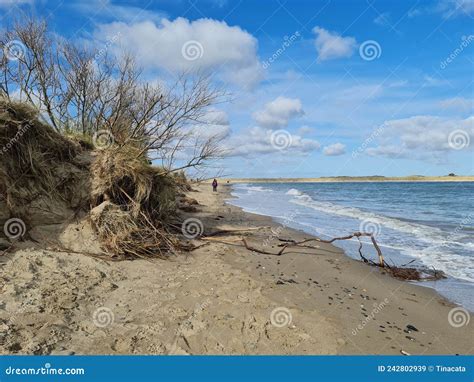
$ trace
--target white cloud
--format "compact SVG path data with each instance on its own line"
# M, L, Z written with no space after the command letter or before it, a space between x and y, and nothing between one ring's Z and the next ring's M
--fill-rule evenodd
M314 132L314 129L312 127L304 125L305 126L301 126L297 131L299 135L305 135L310 134Z
M337 143L324 147L323 152L324 155L329 156L337 156L345 154L345 145L341 143Z
M80 0L82 1L72 3L71 6L77 11L87 15L88 17L95 18L100 17L101 21L108 20L129 22L150 21L154 21L159 22L167 16L163 11L149 10L144 8L131 5L120 5L112 3L110 0Z
M34 0L0 0L0 8L2 8L14 6L19 6L25 4L33 4L34 2Z
M304 115L304 111L300 100L296 98L278 97L276 99L266 104L262 110L253 113L253 116L258 125L267 128L279 128L286 127L291 119L297 117Z
M455 142L454 137L449 134L455 133L461 141L470 142L474 142L474 115L465 119L450 119L433 116L427 116L418 116L402 119L386 121L380 128L380 133L378 136L379 146L371 147L364 151L368 154L374 156L380 155L384 156L393 157L403 156L408 157L428 157L428 155L438 155L449 151L453 151L453 144L460 144L460 142ZM474 144L467 145L467 142L462 149L472 149Z
M278 154L303 155L320 149L320 145L318 141L310 139L307 139L295 134L290 134L291 138L288 140L292 143L283 151L281 151L272 143L273 139L272 136L274 130L262 128L258 126L243 130L237 134L230 137L226 143L228 156L249 156L261 154Z
M229 125L229 120L228 115L225 111L216 109L210 109L204 117L203 120L208 123L211 124L225 126L225 125Z
M121 48L133 53L140 65L148 69L164 69L174 72L201 70L211 70L219 72L223 79L248 87L254 85L263 78L263 70L257 58L257 40L250 34L237 26L229 26L226 22L209 19L200 19L193 21L183 18L178 18L172 21L164 19L157 23L150 21L145 21L132 23L116 22L100 25L93 35L101 42L112 36L120 36L118 44Z
M386 12L379 14L374 20L373 19L374 23L380 26L389 26L390 24L390 14L387 12Z
M317 26L312 30L316 35L315 44L318 55L318 62L334 59L347 57L351 57L357 45L356 39L352 37L343 37L335 32L331 32L323 28Z
M424 79L423 86L441 86L446 84L447 82L446 80L434 77L427 75L425 75L423 79Z
M447 99L444 100L439 102L440 107L444 109L451 109L456 111L465 112L469 112L474 109L474 99L469 99L461 97L456 97Z
M436 13L440 14L446 19L464 15L465 16L470 16L474 14L474 0L439 0L433 5L429 5L410 9L407 14L409 18L420 16L426 14L431 14Z
M385 146L372 147L365 150L366 153L370 156L382 156L390 158L400 158L406 156L404 155L404 151L401 146L387 145L383 145Z
M474 15L474 0L441 0L437 6L437 10L442 13L445 18L455 17L461 15Z

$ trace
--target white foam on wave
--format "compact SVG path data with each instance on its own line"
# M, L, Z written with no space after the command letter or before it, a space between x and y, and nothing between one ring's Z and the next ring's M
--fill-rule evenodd
M303 195L304 194L300 191L295 189L291 189L286 192L286 195L299 196Z
M446 233L437 228L379 215L371 212L364 211L358 208L338 205L328 202L316 201L308 195L294 189L292 189L285 194L292 196L290 202L319 211L333 215L365 221L379 226L382 232L385 227L400 232L415 236L416 240L423 243L421 248L414 248L408 243L392 246L387 243L380 243L382 246L391 247L398 250L403 254L420 259L424 265L438 269L453 277L467 281L474 282L474 262L472 258L468 256L463 256L452 252L449 247L459 246L468 251L472 251L472 247L473 243L456 241L462 236L460 235L446 237Z
M261 186L251 186L247 184L241 184L237 186L233 186L237 189L241 189L250 192L273 192L273 190L265 188Z
M403 221L397 219L383 216L370 212L364 211L358 208L338 205L332 203L316 201L306 194L295 195L295 198L289 201L297 204L327 213L344 217L349 217L363 221L367 221L378 225L387 227L391 229L403 232L413 234L421 239L426 239L426 241L439 240L442 233L441 229ZM444 242L444 240L440 240L440 242Z
M403 254L412 257L418 258L426 266L430 268L434 267L435 269L440 270L453 277L473 283L474 281L474 261L471 261L468 257L449 252L449 249L443 249L443 247L435 246L431 246L421 250L404 249L400 252Z

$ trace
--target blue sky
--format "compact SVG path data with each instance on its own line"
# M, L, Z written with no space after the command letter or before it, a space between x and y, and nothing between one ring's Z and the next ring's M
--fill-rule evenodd
M216 106L206 131L223 133L227 157L218 163L227 175L238 177L310 177L338 175L408 175L474 174L473 66L474 62L474 0L394 1L246 1L205 0L201 1L82 1L0 0L3 24L21 9L46 18L54 32L71 39L92 41L100 49L131 50L151 81L173 78L179 71L196 69L213 72L216 84L226 87L232 95L232 102Z

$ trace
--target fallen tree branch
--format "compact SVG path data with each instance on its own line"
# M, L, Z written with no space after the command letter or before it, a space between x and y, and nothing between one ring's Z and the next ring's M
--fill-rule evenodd
M205 235L206 238L214 236L225 235L232 235L236 233L240 233L249 231L249 232L263 229L267 228L271 228L267 226L263 226L265 227L260 227L241 229L223 230L219 230Z
M399 267L395 265L391 266L385 262L382 252L372 233L356 232L350 235L325 240L317 238L306 239L301 241L297 241L292 239L287 239L277 238L282 244L277 245L282 248L277 252L271 252L251 246L244 237L232 239L227 239L227 243L219 238L207 237L202 237L199 239L226 243L234 245L241 240L245 248L250 251L266 255L281 256L289 248L294 247L315 249L319 249L319 246L310 246L305 244L313 241L331 244L336 241L357 238L359 245L358 251L361 259L364 263L382 268L388 271L394 277L403 280L415 280L419 281L428 280L435 280L445 278L444 272L435 270L422 270L414 268L409 268ZM363 242L359 239L362 237L370 237L372 243L377 253L378 259L378 263L371 260L365 257L362 252Z

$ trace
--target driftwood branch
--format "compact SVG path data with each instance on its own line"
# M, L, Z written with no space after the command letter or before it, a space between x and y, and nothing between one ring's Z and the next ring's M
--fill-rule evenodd
M349 235L334 238L326 240L318 238L314 238L297 241L292 239L276 238L282 243L278 245L281 249L277 252L271 252L251 246L244 237L229 238L225 240L212 236L228 235L266 228L264 227L260 227L253 229L224 230L215 232L200 238L201 240L210 241L216 241L227 244L234 245L241 241L246 249L253 252L266 255L281 256L288 248L297 247L302 248L319 249L319 246L314 246L308 245L308 243L317 242L330 244L342 240L349 240L355 238L359 241L358 253L364 263L382 268L388 271L394 277L405 280L435 280L445 278L443 272L435 270L421 270L414 268L409 268L399 267L395 265L391 266L386 263L382 252L373 234L362 232L355 232ZM360 237L369 237L374 247L378 257L378 263L371 260L365 257L362 252L363 244Z
M318 238L306 239L301 241L289 240L283 240L281 239L279 240L285 242L285 244L279 244L283 247L281 251L274 255L281 255L286 248L293 246L302 246L302 245L313 241L331 244L336 241L343 240L349 240L353 238L357 238L360 244L359 249L359 253L361 257L364 262L370 262L362 254L362 243L359 238L363 236L370 237L376 251L378 255L379 261L379 266L384 267L387 265L384 260L382 252L376 241L374 236L370 233L360 232L353 233L353 234L341 237L336 237L329 240L325 240Z

